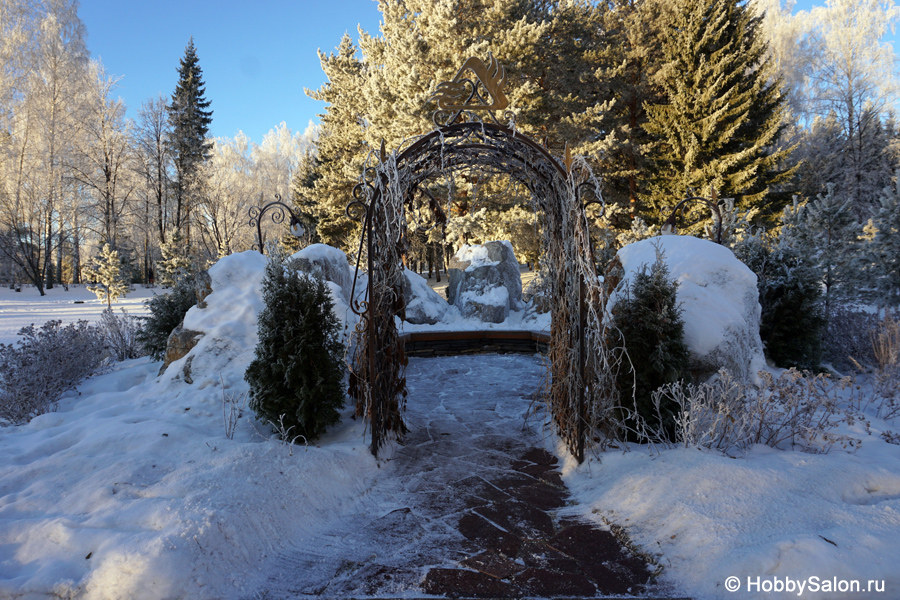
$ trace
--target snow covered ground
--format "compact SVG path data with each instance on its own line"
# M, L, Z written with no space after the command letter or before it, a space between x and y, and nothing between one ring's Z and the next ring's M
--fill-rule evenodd
M349 418L313 446L284 447L244 410L232 440L226 436L222 398L247 392L242 373L252 356L262 263L258 254L246 253L224 260L211 270L214 293L188 319L206 334L194 362L193 385L179 377L179 362L158 377L159 364L144 358L118 364L112 372L92 378L62 400L58 410L19 427L0 430L0 598L159 599L242 599L270 574L271 559L299 540L308 546L344 516L355 514L391 483L368 452L363 424ZM701 599L738 598L900 598L900 447L885 443L876 435L883 429L899 427L873 419L871 437L859 425L842 430L864 439L859 451L816 455L759 448L739 460L696 450L607 452L578 465L567 459L563 476L579 503L565 510L624 526L632 538L664 566L663 581L682 594ZM103 307L83 290L85 304L75 305L62 289L44 299L0 289L0 331L11 342L20 326L53 318L76 319L99 314ZM884 593L811 592L809 577L818 577L820 590L836 579L883 582ZM496 368L465 375L474 390L497 382ZM767 585L785 585L788 578L794 587L784 594L767 594ZM726 592L727 577L739 577L739 592ZM140 308L141 291L127 299L129 310ZM520 319L497 327L511 329L520 326ZM747 593L748 577L761 588ZM453 327L476 328L473 323L454 323ZM347 306L337 303L343 318Z
M4 286L0 286L0 343L10 344L16 341L18 330L31 324L39 327L49 320L54 319L62 320L64 325L83 319L92 322L98 321L103 310L107 307L105 302L100 302L94 294L80 285L70 285L68 291L61 286L55 286L42 297L34 286L24 285L19 293ZM156 294L165 293L166 289L157 287L149 288L139 285L135 285L132 292L111 305L118 315L123 308L132 316L143 315L147 313L144 301Z

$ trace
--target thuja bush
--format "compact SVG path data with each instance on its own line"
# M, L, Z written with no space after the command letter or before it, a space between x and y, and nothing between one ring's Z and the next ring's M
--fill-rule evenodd
M168 338L171 333L182 321L188 310L196 304L197 297L192 278L187 278L179 281L168 293L157 295L145 302L149 310L149 316L144 320L142 328L137 337L137 341L141 344L144 350L155 360L161 360L165 352Z
M326 429L340 421L340 409L345 405L343 349L340 339L340 325L333 311L333 302L322 277L313 278L292 268L276 257L267 265L263 285L264 308L258 316L258 343L253 360L244 375L250 386L250 408L254 410L258 419L274 424L283 440L291 441L301 438L308 442L320 436Z
M617 387L624 404L633 397L635 414L623 415L623 421L632 439L635 429L645 426L655 429L672 430L678 406L664 401L661 406L653 406L652 393L659 387L686 377L689 364L689 352L684 341L684 325L676 296L677 284L670 276L661 254L658 254L656 262L648 269L646 264L637 272L631 285L623 296L616 301L613 312L611 347L624 347L628 358L619 369Z
M0 344L0 424L12 425L25 423L34 417L53 410L60 396L97 370L103 361L105 354L105 343L97 328L83 321L63 327L60 320L52 320L37 328L31 325L20 330L18 343L10 345Z
M749 236L733 247L734 254L757 275L761 314L760 335L765 347L766 356L780 367L796 367L806 369L818 369L822 359L822 332L825 325L822 289L816 273L800 252L786 244L770 244L758 236Z

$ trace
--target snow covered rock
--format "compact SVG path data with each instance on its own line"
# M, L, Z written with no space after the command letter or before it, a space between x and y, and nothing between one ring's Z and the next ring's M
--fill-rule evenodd
M313 244L295 253L291 258L299 269L310 274L322 276L326 281L330 281L338 285L341 289L342 299L348 303L352 286L353 276L346 255L340 250L325 244Z
M691 370L699 377L704 378L724 367L740 378L755 379L758 371L765 367L762 342L759 333L761 308L758 299L756 275L727 248L712 242L689 236L669 235L642 240L619 249L617 256L624 270L624 281L630 281L642 265L652 265L656 259L657 248L662 251L671 276L678 282L677 298L681 306L684 323L685 342L691 354ZM623 290L624 282L618 289Z
M510 310L522 309L522 287L519 265L509 241L491 241L483 245L463 246L450 260L448 297L451 305L457 306L463 317L475 317L485 322L500 323L508 317Z
M163 360L163 364L159 372L160 375L165 371L170 364L186 356L197 344L204 333L184 328L183 325L178 325L170 334L167 340L166 350Z
M414 324L423 324L434 325L443 319L450 307L446 300L429 287L425 279L416 273L408 269L404 269L404 277L402 281L403 293L405 304L405 321Z

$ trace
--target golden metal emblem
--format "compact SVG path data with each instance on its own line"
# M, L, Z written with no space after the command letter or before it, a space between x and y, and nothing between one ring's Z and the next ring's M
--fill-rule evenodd
M509 106L509 102L503 93L503 88L506 82L506 69L500 65L495 57L489 51L487 65L479 58L471 57L465 62L451 81L440 83L432 96L437 102L439 109L446 111L475 110L502 110ZM467 71L472 71L478 79L476 83L463 76ZM478 87L479 82L490 98L484 98L479 92ZM468 104L474 99L476 103Z

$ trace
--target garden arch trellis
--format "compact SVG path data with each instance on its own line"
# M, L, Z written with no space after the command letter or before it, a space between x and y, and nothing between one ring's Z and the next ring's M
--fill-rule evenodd
M357 412L369 420L372 454L376 454L390 434L401 435L406 430L401 416L406 393L404 371L406 360L394 317L403 310L401 257L406 241L406 212L421 185L458 171L476 169L483 173L507 175L530 191L533 204L544 214L543 235L544 250L552 280L549 406L559 434L577 460L582 461L588 439L613 408L614 389L610 354L606 351L603 313L606 293L596 274L585 205L601 202L599 184L583 159L572 157L568 150L560 162L541 145L516 130L510 112L510 125L499 125L492 112L507 107L502 91L506 73L490 55L487 65L478 59L468 59L454 79L437 87L436 130L412 140L404 150L385 153L384 142L377 157L371 157L354 192L354 199L347 207L348 215L363 222L356 267L358 274L364 255L369 279L364 299L357 298L355 282L350 307L360 316L351 372L351 394L357 399ZM485 121L477 111L486 112L491 121ZM463 76L474 72L474 81Z

